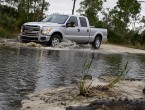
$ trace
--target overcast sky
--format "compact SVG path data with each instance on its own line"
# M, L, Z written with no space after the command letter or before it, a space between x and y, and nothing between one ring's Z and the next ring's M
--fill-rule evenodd
M49 10L45 13L48 15L54 13L67 14L71 14L72 12L73 1L71 0L46 0L49 1L50 5ZM104 6L106 8L110 8L114 7L117 0L106 0L110 2L105 3ZM145 16L145 2L140 4L142 5L142 9L141 14ZM79 9L80 5L78 4L83 0L77 0L76 4L76 8L74 9L78 10L76 9ZM77 14L79 13L76 13L76 11L75 12L75 14Z
M71 14L72 13L73 1L71 0L46 0L49 1L50 4L49 11L46 12L49 14L55 13L66 14ZM79 4L82 0L77 0L76 4L76 8L74 9L78 9L80 7ZM76 12L75 14L77 14Z

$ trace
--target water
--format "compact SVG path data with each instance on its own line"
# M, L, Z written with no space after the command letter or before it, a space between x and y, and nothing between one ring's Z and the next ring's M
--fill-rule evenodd
M39 90L47 88L65 86L69 86L73 84L74 80L79 78L81 76L82 66L84 63L86 59L91 60L91 58L94 58L93 63L90 69L89 73L95 78L101 75L118 75L122 70L127 61L128 62L128 66L132 68L131 69L127 75L127 77L132 78L143 80L145 80L145 55L143 54L130 54L126 53L122 54L112 54L94 53L74 51L67 51L63 50L59 51L36 49L16 48L4 47L0 47L0 110L17 110L21 107L20 103L23 98L28 98L25 95L35 91L39 91Z

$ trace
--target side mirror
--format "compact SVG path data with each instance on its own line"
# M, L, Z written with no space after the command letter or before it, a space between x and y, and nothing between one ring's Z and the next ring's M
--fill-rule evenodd
M67 22L66 27L75 27L75 22L70 22L72 23L68 23Z

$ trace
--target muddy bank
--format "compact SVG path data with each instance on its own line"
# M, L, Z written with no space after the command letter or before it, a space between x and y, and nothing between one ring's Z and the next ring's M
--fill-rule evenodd
M50 89L44 90L28 95L28 99L22 101L22 106L21 110L40 110L40 109L44 110L48 110L49 107L49 110L66 110L67 107L69 108L67 110L86 110L84 109L78 109L78 107L75 108L75 106L84 106L87 107L91 105L90 103L94 101L96 102L96 104L100 101L99 100L103 102L101 104L106 102L109 106L112 103L116 104L120 106L127 104L123 101L121 102L117 102L119 98L119 100L122 99L120 98L129 100L131 99L133 100L139 98L145 98L145 96L142 92L142 90L145 86L145 83L140 81L122 81L120 82L114 86L115 87L106 91L98 89L94 89L93 95L88 97L80 96L78 95L79 91L77 87L66 87L54 89ZM91 88L96 87L99 85L103 86L107 84L107 82L101 82L97 80L95 81L93 81L92 86ZM95 110L93 109L85 109L88 110ZM69 107L70 106L74 106L74 107ZM116 100L115 103L114 102L115 99ZM110 101L112 101L113 99L113 102ZM122 110L124 109L119 109ZM97 99L98 101L96 101ZM108 110L110 110L109 108ZM116 110L115 108L114 110Z
M47 44L43 43L40 43L42 44L32 42L28 43L21 43L20 40L16 39L0 39L0 45L3 45L17 47L26 47L37 48L51 50L66 50L81 51L94 52L107 53L105 54L112 53L141 53L145 54L145 51L144 50L136 49L120 46L118 46L110 44L102 44L100 48L101 49L98 49L94 50L91 46L90 44L85 45L81 45L77 44L74 42L68 41L70 40L65 40L60 44L54 47L48 47Z

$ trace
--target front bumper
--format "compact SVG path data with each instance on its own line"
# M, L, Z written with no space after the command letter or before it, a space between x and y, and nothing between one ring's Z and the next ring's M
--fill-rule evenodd
M20 39L23 41L36 42L48 42L49 41L51 36L46 36L42 35L38 36L32 36L24 35L20 34Z

